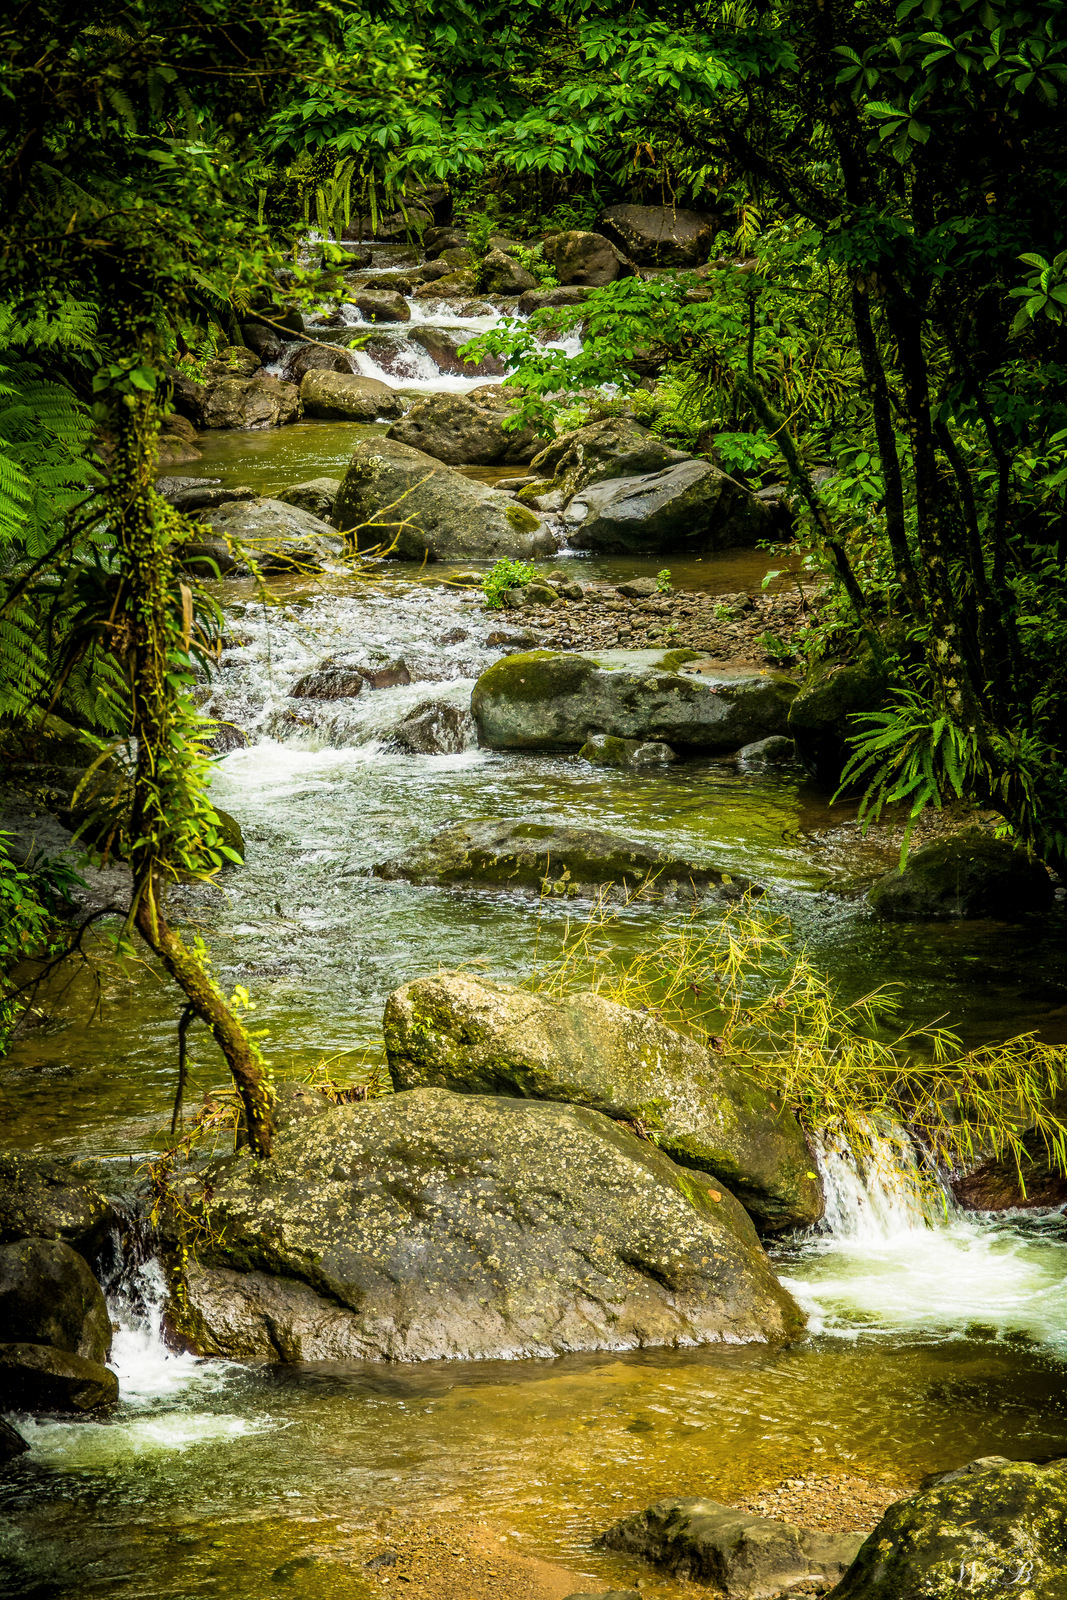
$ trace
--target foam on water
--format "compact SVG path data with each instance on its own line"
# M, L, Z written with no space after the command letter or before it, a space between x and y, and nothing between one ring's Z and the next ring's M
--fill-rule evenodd
M1004 1335L1021 1334L1058 1349L1067 1349L1067 1233L1061 1213L974 1214L958 1209L950 1193L919 1172L913 1148L902 1130L874 1138L862 1162L841 1142L817 1152L827 1200L825 1223L829 1232L806 1243L798 1269L783 1280L809 1314L809 1331L839 1336L921 1334L925 1337L954 1337L978 1327Z

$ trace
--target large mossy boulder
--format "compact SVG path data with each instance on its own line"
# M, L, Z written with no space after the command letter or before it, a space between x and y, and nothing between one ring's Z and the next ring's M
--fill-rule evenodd
M1048 910L1054 902L1054 889L1046 867L1030 857L1024 849L974 827L947 839L935 841L910 854L902 870L895 867L870 888L868 900L872 910L881 917L903 920L995 919L1009 921Z
M557 541L542 519L504 493L466 477L427 454L389 437L362 441L353 453L336 501L335 523L357 538L361 549L373 544L394 545L388 553L397 558L422 561L524 559L554 553Z
M616 478L587 485L571 498L564 513L569 545L601 554L651 555L694 554L734 547L750 548L773 535L772 512L752 492L708 462L689 458L646 475Z
M305 372L300 385L300 397L305 415L318 419L372 423L380 417L396 417L403 411L403 404L397 392L381 380L354 374L349 371L341 372L318 369Z
M786 730L789 708L797 687L783 674L771 671L733 670L691 662L686 670L663 665L664 655L654 652L605 652L595 657L578 654L535 651L511 656L494 664L478 680L472 694L472 708L483 744L492 748L568 750L581 748L592 733L668 744L674 749L726 751Z
M28 1237L65 1242L84 1256L93 1256L102 1245L116 1218L110 1203L92 1181L82 1176L70 1162L16 1152L0 1152L0 1245Z
M205 429L229 429L258 430L282 426L296 421L300 413L300 399L297 387L264 372L257 372L251 378L234 377L217 380L205 386L201 420L197 425Z
M387 999L384 1021L385 1042L392 1078L401 1088L440 1087L464 1093L503 1094L582 1105L639 1128L676 1162L722 1180L766 1232L808 1227L824 1212L822 1190L804 1134L792 1113L772 1100L737 1063L710 1050L651 1016L587 992L556 999L458 972L443 972L404 985Z
M724 888L733 895L753 890L753 884L720 869L675 858L660 850L600 829L560 825L533 819L488 819L453 825L399 857L374 866L375 876L392 881L400 880L421 884L457 884L515 892L569 896L614 891L620 895L647 894L647 898L697 895Z
M109 1368L80 1356L48 1345L12 1341L0 1343L0 1409L23 1411L61 1411L90 1412L111 1406L117 1401L119 1393L118 1378Z
M888 685L885 669L869 646L864 646L855 657L848 659L827 659L814 664L790 707L788 732L805 767L822 782L836 786L848 758L849 750L846 741L860 730L854 718L861 714L877 710L883 705Z
M231 540L265 572L316 570L325 560L338 558L343 552L343 543L333 527L299 507L271 498L261 498L250 501L226 504L198 514L196 519L205 526L210 544L212 534L219 541ZM236 570L242 570L242 562L238 561Z
M502 386L485 386L467 395L447 393L430 395L416 403L401 420L393 424L386 436L449 465L521 464L529 461L536 448L534 431L508 429L504 425L514 407L514 397Z
M270 1163L237 1154L180 1183L180 1205L194 1216L211 1214L204 1243L176 1279L171 1315L188 1344L206 1353L274 1360L499 1358L546 1357L574 1351L729 1342L775 1342L798 1334L803 1317L775 1277L742 1209L727 1195L612 1120L586 1108L425 1088L337 1108L280 1131Z
M47 1345L102 1365L111 1351L111 1324L103 1292L83 1256L59 1239L25 1238L0 1246L0 1326L7 1341Z
M601 1547L641 1557L681 1579L712 1584L730 1600L764 1600L798 1590L807 1595L811 1580L819 1579L819 1592L843 1576L863 1542L863 1533L828 1533L804 1529L789 1523L750 1514L705 1498L663 1500L615 1524L596 1541Z
M920 1492L892 1503L833 1592L833 1600L964 1600L1002 1600L1067 1600L1067 1459L1043 1465L989 1456L925 1482Z
M617 204L603 211L599 225L601 232L635 262L641 265L675 267L694 267L707 261L718 225L717 220L710 215L670 206L652 206Z
M603 234L578 230L570 230L545 237L543 249L544 256L549 261L560 284L593 287L601 287L633 273L633 268L619 249Z
M547 509L559 510L586 485L617 479L636 477L657 472L691 459L673 448L629 417L610 417L559 436L532 458L531 468L545 481L537 486L538 501Z

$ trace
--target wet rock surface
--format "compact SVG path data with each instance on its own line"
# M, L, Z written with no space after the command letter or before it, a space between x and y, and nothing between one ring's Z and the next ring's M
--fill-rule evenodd
M0 1408L11 1410L92 1412L113 1405L118 1399L119 1387L117 1377L107 1367L54 1347L26 1342L0 1342Z
M307 512L324 523L331 523L335 503L341 480L329 477L319 477L299 484L289 486L278 492L276 498L283 503Z
M670 206L651 206L620 204L605 209L598 224L601 232L619 247L627 256L640 265L683 267L697 266L706 261L714 241L718 220L707 214Z
M171 1314L186 1339L205 1352L279 1360L484 1358L555 1355L567 1351L683 1343L772 1341L793 1335L803 1320L758 1247L734 1230L699 1180L607 1117L575 1107L422 1089L336 1109L281 1132L268 1167L240 1155L212 1163L202 1179L183 1184L183 1202L197 1212L209 1184L213 1241L184 1272L184 1296L172 1300Z
M323 560L335 558L342 553L343 544L333 527L302 509L271 498L260 498L248 502L230 503L196 515L209 533L236 541L256 562L263 572L318 568Z
M437 754L459 754L475 743L475 731L473 719L468 711L449 702L429 701L417 706L394 730L389 741L394 747L412 754L430 755Z
M588 485L570 499L563 514L571 546L601 553L668 555L740 547L749 548L772 535L771 517L765 505L748 490L704 460L689 459L646 475L616 478Z
M590 738L581 748L579 755L594 765L620 769L634 767L656 766L673 763L678 759L675 751L663 742L622 739L609 735L597 734Z
M0 1327L9 1341L51 1346L102 1366L111 1351L111 1324L103 1294L85 1259L62 1240L29 1237L0 1246Z
M872 910L881 917L908 920L930 920L990 918L1008 921L1049 910L1054 900L1053 885L1046 868L1009 840L1000 840L979 829L969 829L945 840L934 841L910 855L903 869L889 872L872 887L868 897Z
M83 1177L72 1163L19 1152L0 1153L0 1244L27 1237L62 1241L84 1255L93 1255L102 1244L115 1219L110 1202L91 1180Z
M504 423L513 408L514 398L503 386L486 386L467 395L448 394L432 395L416 403L404 417L389 428L389 437L449 465L521 464L529 461L535 449L535 437L531 430L506 429Z
M796 685L780 673L732 671L707 662L676 662L669 653L657 661L653 654L604 652L598 657L538 650L499 661L478 679L471 699L481 741L492 748L579 749L594 732L623 738L663 742L676 749L733 750L756 739L784 732Z
M724 1184L766 1231L812 1226L823 1214L822 1192L803 1133L792 1114L780 1107L736 1064L654 1018L589 992L558 999L459 973L442 973L404 985L388 998L384 1023L387 1054L394 1080L401 1088L439 1087L467 1093L504 1094L584 1105L635 1127L679 1164L705 1173Z
M379 418L399 415L402 404L395 390L381 380L360 376L347 372L312 370L305 374L300 383L300 398L306 416L327 420L346 420L372 422Z

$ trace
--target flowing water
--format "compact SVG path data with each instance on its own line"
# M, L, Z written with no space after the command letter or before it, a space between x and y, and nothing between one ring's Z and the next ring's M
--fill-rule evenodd
M161 1274L142 1251L116 1264L111 1286L122 1401L103 1422L20 1421L32 1450L3 1476L0 1594L265 1597L279 1592L275 1569L304 1556L299 1594L360 1597L383 1593L364 1568L390 1518L485 1518L517 1547L569 1566L599 1587L632 1582L640 1568L592 1549L593 1537L617 1516L665 1495L699 1493L727 1501L795 1474L852 1471L907 1487L925 1472L985 1454L1039 1457L1067 1452L1067 1229L1060 1213L981 1218L956 1212L945 1196L916 1197L909 1146L884 1140L862 1169L844 1148L821 1154L829 1204L826 1231L775 1247L777 1268L808 1314L808 1336L791 1347L648 1351L530 1362L281 1368L193 1359L167 1351L160 1336ZM393 564L363 582L341 574L280 584L268 605L243 583L224 585L230 646L202 705L245 730L250 743L219 760L212 793L244 825L248 861L196 907L222 981L249 987L276 1066L357 1073L377 1051L383 999L397 983L443 966L479 961L491 975L513 980L560 949L569 909L506 895L421 888L373 879L369 868L454 821L487 816L524 816L609 827L760 882L812 953L854 994L888 978L902 982L908 1020L947 1015L974 1041L1035 1027L1052 1040L1067 1038L1067 969L1061 923L903 928L873 923L851 885L864 851L826 845L819 831L849 815L797 775L752 775L723 760L627 774L592 769L574 756L498 755L473 746L451 755L409 756L390 747L391 730L427 699L465 706L476 675L498 656L488 637L498 623L461 590ZM94 1156L120 1188L161 1141L174 1087L176 1000L149 968L123 973L103 962L95 1016L83 978L0 1067L0 1143ZM260 489L340 471L360 429L350 424L302 424L272 433L218 436L194 470ZM326 657L365 666L403 658L415 682L332 703L290 698L295 679ZM749 553L690 564L675 582L721 590L759 586L762 559ZM614 934L623 952L658 938L673 912L641 904L622 913ZM193 1030L193 1097L222 1081L216 1056ZM680 1593L652 1576L644 1593Z

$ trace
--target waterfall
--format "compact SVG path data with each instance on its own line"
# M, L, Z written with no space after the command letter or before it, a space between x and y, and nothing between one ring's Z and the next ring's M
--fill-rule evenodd
M816 1159L823 1185L826 1205L823 1226L835 1239L877 1243L941 1224L960 1213L950 1189L928 1164L920 1163L914 1143L902 1126L890 1124L862 1128L863 1149L858 1155L843 1134L817 1144Z

